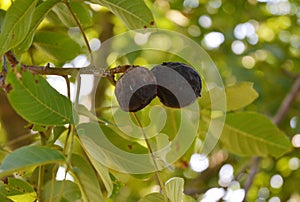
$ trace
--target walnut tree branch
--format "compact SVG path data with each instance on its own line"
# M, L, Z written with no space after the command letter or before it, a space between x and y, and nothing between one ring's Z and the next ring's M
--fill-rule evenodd
M281 103L280 107L278 109L272 120L277 125L281 122L288 110L291 105L299 92L300 88L300 76L297 76L295 80L291 89ZM246 196L251 186L256 175L259 170L259 166L261 158L259 157L254 157L252 167L251 165L249 176L244 184L245 194L245 195L244 202L246 197Z
M78 73L83 74L93 74L96 76L105 76L105 71L103 68L89 67L91 66L85 67L78 67L66 68L56 67L42 66L25 65L21 65L22 70L27 70L34 74L47 75L67 76L69 75L74 76L78 74Z
M300 89L300 76L298 76L295 81L291 89L285 98L282 102L280 107L279 108L277 112L273 118L273 122L276 124L279 124L287 112L290 106L294 100L298 93Z

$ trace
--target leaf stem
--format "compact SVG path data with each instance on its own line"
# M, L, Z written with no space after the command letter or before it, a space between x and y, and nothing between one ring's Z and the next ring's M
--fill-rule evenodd
M59 194L60 198L63 195L65 183L68 171L70 170L71 166L72 154L74 139L74 126L70 124L68 129L68 133L66 139L64 149L64 153L67 157L66 162L66 166L64 176L64 181L62 182L62 186L61 190ZM70 141L69 139L70 137Z
M70 81L68 77L69 76L63 76L66 82L67 88L67 95L70 100L71 98L71 92L70 85Z
M167 196L166 193L165 187L163 182L159 174L159 169L157 164L156 159L150 144L148 140L142 125L140 121L135 112L132 112L132 113L134 117L137 122L138 125L141 129L142 134L148 149L149 153L150 156L153 162L153 164L156 170L155 173L157 179L163 195L164 196L164 200L167 202L169 201Z
M79 28L82 35L87 48L89 53L92 66L94 65L94 59L92 53L91 47L90 46L86 35L81 24L76 15L73 11L68 1L64 1L64 3L67 7L72 16L76 23Z
M38 201L42 201L43 188L44 174L45 170L43 165L41 166L39 166L38 177L37 193L37 195Z

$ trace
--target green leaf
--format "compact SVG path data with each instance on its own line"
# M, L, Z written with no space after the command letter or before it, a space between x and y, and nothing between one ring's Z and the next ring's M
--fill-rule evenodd
M44 190L44 196L43 201L56 201L67 202L80 201L81 197L81 193L79 188L76 184L72 182L67 180L68 181L53 181L55 182L50 181L45 185Z
M89 11L88 5L83 2L71 2L69 3L70 7L75 14L81 25L81 26L86 27L90 26L93 24L92 17ZM78 26L71 13L68 8L65 4L59 4L53 8L53 10L64 25L68 27L76 27Z
M149 8L148 8L143 0L132 0L128 1L124 0L92 0L92 2L97 3L101 5L106 7L118 17L122 20L125 25L130 29L140 29L148 27L153 27L154 20L151 12Z
M113 185L114 187L112 180L111 180L108 168L104 166L93 158L92 156L87 153L88 156L94 168L97 172L99 176L100 176L103 183L107 192L107 196L110 197L112 195L113 191Z
M253 83L249 82L242 82L235 85L228 87L225 89L227 101L227 111L234 111L242 108L250 104L256 99L258 98L258 94L254 88L253 87Z
M199 98L199 103L203 108L210 109L211 107L211 102L213 101L216 107L217 106L222 106L222 103L219 104L217 103L222 101L223 96L226 96L226 111L233 111L241 109L252 103L254 100L258 98L258 94L253 87L253 83L249 82L242 82L235 85L231 86L225 88L225 90L217 87L212 89L209 91L204 93L204 94L200 100ZM211 95L213 95L213 100L211 100Z
M34 38L34 46L35 46L40 50L46 53L50 57L58 61L65 61L70 60L74 58L81 53L81 49L80 45L73 40L66 34L58 32L39 31L41 32L36 33L35 37Z
M104 164L105 166L121 171L125 172L126 171L134 173L137 172L144 171L144 173L153 171L153 165L148 153L146 149L140 146L134 142L127 141L123 138L117 137L119 138L108 139L108 137L117 135L113 131L106 127L99 127L99 124L91 123L84 123L77 126L77 132L80 138L82 144L84 148L87 152L91 156L97 161ZM109 129L104 132L102 129L104 128ZM107 134L107 136L104 135Z
M23 41L29 31L30 25L35 7L38 1L39 0L16 0L8 10L5 17L2 28L2 31L0 35L0 55L4 54L6 52L17 45Z
M254 156L270 156L278 157L291 150L292 146L289 140L285 134L277 128L277 126L272 123L270 119L260 114L253 112L240 112L226 115L226 120L223 132L221 136L221 141L228 150L239 155Z
M1 191L0 193L0 201L3 202L15 202L13 200L9 199L1 194Z
M21 78L17 78L17 77L13 72L9 72L7 76L7 83L11 85L11 89L8 94L8 98L11 104L18 114L19 114L26 120L32 123L42 125L62 125L70 123L73 123L72 102L64 96L60 94L53 88L49 84L44 78L38 75L33 75L29 72L22 72Z
M173 202L178 202L183 200L184 180L183 178L178 177L174 177L170 179L165 183L166 194L170 201Z
M162 194L158 193L152 193L148 195L138 201L139 202L164 202L165 200L164 201L164 196Z
M31 202L36 200L37 196L36 193L31 185L25 181L20 179L14 178L8 178L8 183L6 184L0 184L0 191L3 195L7 196L7 198L12 200L13 201Z
M72 160L73 172L76 177L77 181L76 179L78 185L81 190L82 196L85 200L86 201L103 201L103 194L102 196L101 188L97 179L97 177L93 169L90 164L86 159L79 155L75 154L72 155Z
M25 146L21 148L14 151L5 157L1 165L0 166L0 176L5 176L16 171L20 170L34 166L43 165L47 164L52 163L64 162L65 160L64 156L59 152L56 150L40 146Z
M101 117L97 117L97 116L87 109L87 107L81 104L79 104L77 108L77 110L78 114L86 117L93 121L98 122L102 124L109 125L114 125L114 126L116 125L108 121Z
M33 40L34 34L38 26L55 5L61 2L61 0L53 0L49 1L49 0L41 3L37 6L33 14L32 20L30 25L29 30L23 42L20 44L15 48L15 52L17 55L23 53L21 52L25 52L31 45Z
M6 12L5 10L1 9L0 10L0 32L1 34L1 29L5 18Z

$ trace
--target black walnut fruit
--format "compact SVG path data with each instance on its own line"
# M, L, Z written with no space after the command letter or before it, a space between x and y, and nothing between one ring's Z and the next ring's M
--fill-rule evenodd
M156 95L157 92L156 79L152 72L145 67L137 66L133 66L127 70L120 78L116 83L115 92L116 97L119 104L122 109L127 112L135 112L147 106Z
M157 83L157 95L162 103L166 106L174 108L179 108L184 107L193 103L200 95L202 87L201 79L198 73L191 67L183 63L177 62L164 62L163 64L153 67L151 71L155 75Z

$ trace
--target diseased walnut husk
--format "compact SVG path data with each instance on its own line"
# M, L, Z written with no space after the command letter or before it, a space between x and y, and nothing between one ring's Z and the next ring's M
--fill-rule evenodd
M120 78L116 83L115 92L116 97L121 108L122 109L127 112L135 112L142 109L149 104L154 97L156 97L157 92L156 79L152 72L145 67L137 66L133 66L127 70Z
M200 76L193 68L183 63L177 62L164 62L163 64L155 66L151 71L152 71L156 78L157 84L157 95L162 103L166 106L174 108L179 108L184 107L193 103L200 95L202 87L201 80Z

